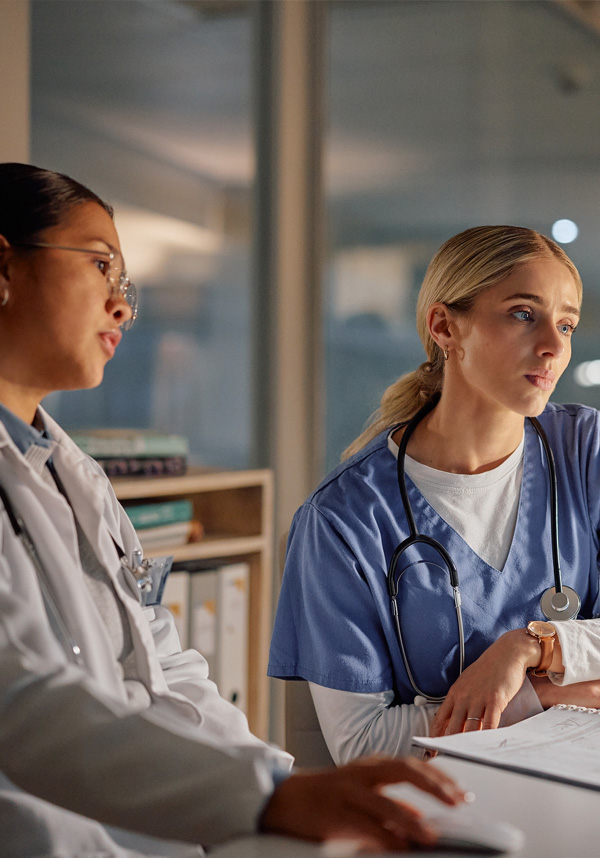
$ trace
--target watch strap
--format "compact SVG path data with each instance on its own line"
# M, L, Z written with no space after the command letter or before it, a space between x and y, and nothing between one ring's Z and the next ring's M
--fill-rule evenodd
M536 638L540 644L541 652L541 658L539 663L535 668L530 668L529 672L535 676L547 676L549 668L552 662L554 651L554 647L556 635L545 635L537 634L531 627L527 627L527 633Z

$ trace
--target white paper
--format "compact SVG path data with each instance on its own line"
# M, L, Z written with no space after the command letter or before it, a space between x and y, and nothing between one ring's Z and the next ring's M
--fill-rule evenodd
M436 739L425 737L414 737L413 744L443 753L516 771L550 778L579 785L600 789L600 709L589 709L582 707L559 705L533 717L507 727L497 729L457 734Z

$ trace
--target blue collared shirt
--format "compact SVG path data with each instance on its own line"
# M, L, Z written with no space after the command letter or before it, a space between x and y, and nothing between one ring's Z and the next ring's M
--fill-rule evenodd
M36 412L35 422L41 425L41 429L33 425L28 424L3 405L0 402L0 420L4 425L15 444L24 456L30 447L34 444L47 448L52 447L53 443L47 432L43 419L40 413Z

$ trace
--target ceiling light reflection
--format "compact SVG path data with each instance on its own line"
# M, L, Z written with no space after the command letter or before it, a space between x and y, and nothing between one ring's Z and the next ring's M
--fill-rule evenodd
M571 243L577 238L579 230L576 223L569 219L559 219L552 225L552 235L556 242L563 244Z
M585 387L600 386L600 360L596 359L596 360L581 362L574 370L574 381L580 386Z
M179 268L186 267L186 257L191 257L197 281L202 281L208 274L223 246L225 237L218 224L212 224L209 228L147 210L115 204L115 220L128 270L134 282L145 281L145 285L160 284L168 277L172 280L174 263L181 261Z

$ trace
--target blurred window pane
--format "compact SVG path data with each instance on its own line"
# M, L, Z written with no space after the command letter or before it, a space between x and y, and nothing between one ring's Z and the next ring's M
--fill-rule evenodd
M193 460L215 466L244 467L250 457L250 314L251 194L255 175L251 120L251 87L252 3L166 0L32 0L32 162L67 173L86 184L115 207L117 225L129 273L140 290L140 317L107 367L104 382L97 390L55 394L45 401L50 411L67 428L98 426L151 427L188 436Z
M337 0L331 4L326 175L329 249L327 273L327 466L331 468L377 406L386 386L424 361L424 353L415 330L415 300L428 261L445 239L470 226L488 223L511 223L532 227L550 236L556 220L569 219L579 226L577 238L565 247L582 274L584 285L584 316L575 338L572 363L558 385L554 399L600 405L600 387L577 383L577 365L600 358L600 258L597 251L600 231L598 142L600 135L600 16L588 21L572 17L561 4L510 0L434 2ZM600 378L593 365L583 378Z

